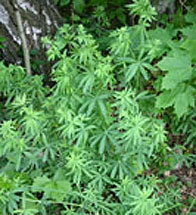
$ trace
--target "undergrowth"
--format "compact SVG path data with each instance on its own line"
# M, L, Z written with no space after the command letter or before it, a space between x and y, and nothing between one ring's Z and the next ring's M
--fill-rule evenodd
M185 26L176 29L171 23L161 27L150 27L156 20L156 11L147 0L134 0L132 4L125 6L132 16L138 17L134 26L124 26L107 32L107 40L104 36L102 41L97 41L83 25L73 25L66 24L60 28L54 39L43 38L43 44L48 47L47 54L48 60L55 62L51 72L51 84L44 84L44 76L38 75L26 76L25 69L14 65L5 66L3 62L0 63L1 74L0 79L1 110L0 121L0 214L5 215L9 214L32 215L38 214L45 215L61 214L72 215L86 214L97 215L146 215L169 214L194 214L195 194L190 192L188 197L184 195L185 191L184 184L172 171L182 168L193 169L195 164L194 150L196 139L195 121L196 63L196 35L195 14L190 11L185 15ZM109 26L109 22L100 11L104 9L97 6L97 11L93 15L92 19L98 19L98 25L102 23L104 28ZM61 1L62 5L70 2ZM191 181L187 186L192 187Z

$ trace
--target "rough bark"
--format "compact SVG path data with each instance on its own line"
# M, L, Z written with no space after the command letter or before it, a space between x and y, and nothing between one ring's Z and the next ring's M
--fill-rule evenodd
M170 17L171 18L175 11L175 4L176 0L151 0L151 3L155 6L158 13L159 14L161 14L159 15L166 13L167 11L167 13Z
M36 54L37 59L43 60L44 52L41 47L41 37L48 35L53 35L61 24L62 20L52 1L53 0L0 0L0 37L5 38L5 47L7 47L3 50L4 58L8 62L20 64L22 63L21 59L19 56L18 52L21 48L21 42L20 33L18 29L15 12L14 4L17 4L19 12L20 12L23 24L24 31L27 39L27 45L30 50L39 50L37 56Z

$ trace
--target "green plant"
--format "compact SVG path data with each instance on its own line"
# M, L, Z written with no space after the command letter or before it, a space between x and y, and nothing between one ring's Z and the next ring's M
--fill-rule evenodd
M195 41L195 36L191 32L195 32L195 26L194 24L180 30L182 33L182 37L180 41L169 41L168 43L170 50L166 56L157 64L160 69L164 71L168 71L162 81L161 89L163 92L158 96L156 105L160 108L165 108L173 106L176 114L180 119L184 114L188 113L189 107L194 107L195 101L194 95L196 91L195 84L195 55L192 49L194 45ZM186 16L186 20L188 21L189 16Z
M96 39L97 32L94 32L95 38L83 25L67 24L60 28L53 39L43 38L43 44L48 47L46 52L49 61L55 61L51 73L51 82L45 84L43 77L39 75L31 75L27 77L22 67L0 63L1 74L0 79L1 113L0 120L0 208L2 215L10 214L41 215L63 214L120 215L152 215L171 213L181 214L180 207L182 206L181 183L175 184L176 178L164 178L165 171L172 171L176 166L190 168L194 165L193 149L195 137L194 121L195 63L195 51L191 46L196 42L191 33L195 31L195 27L191 20L190 15L186 15L188 26L171 32L170 28L151 27L155 18L156 12L147 0L136 0L127 6L129 11L135 18L136 25L122 27L110 32L107 42L107 51L100 48ZM111 20L102 4L106 5L106 1L89 1L91 5L98 6L93 14L93 19L97 21L99 26L110 29ZM185 143L178 143L170 137L178 132L183 134L182 139ZM70 3L69 1L58 1L62 7ZM123 5L126 1L117 1L116 5ZM192 211L194 201L188 209ZM149 101L152 108L146 107ZM176 118L181 126L176 125Z

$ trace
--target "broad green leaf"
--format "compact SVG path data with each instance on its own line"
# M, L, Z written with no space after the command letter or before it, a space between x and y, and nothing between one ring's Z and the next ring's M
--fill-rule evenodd
M191 61L190 57L188 56L178 56L174 57L165 57L156 65L160 66L158 67L164 71L169 71L163 79L162 84L162 89L167 89L167 90L175 88L178 84L182 82L190 79L192 74Z
M177 69L182 70L182 69L185 70L188 68L190 69L191 63L190 57L188 56L178 56L174 57L165 57L156 65L160 66L158 67L164 71L176 71Z
M189 39L185 40L185 42L180 46L183 48L187 50L190 55L190 56L192 59L192 60L196 62L196 39Z
M71 190L71 186L69 182L65 180L61 180L53 181L48 178L45 176L41 177L37 177L34 181L32 188L33 192L42 192L44 191L47 198L51 198L58 201L62 201L65 196L66 196L67 192L68 192Z
M188 106L188 102L186 96L186 94L184 93L180 94L178 94L175 99L175 104L174 106L176 115L180 118L183 114L187 112Z
M194 95L194 90L191 86L187 87L186 91L185 91L182 93L177 94L175 98L175 102L174 109L175 107L175 112L179 118L184 115L184 114L188 112L188 107L190 106L194 107L194 100L195 102Z
M196 13L192 12L188 12L185 16L185 18L186 22L194 24L196 23Z
M156 29L150 30L149 31L149 36L151 40L155 40L156 39L161 41L162 43L162 44L163 49L165 45L166 47L167 42L171 40L174 35L173 36L174 32L175 31L169 31L169 29L157 28Z
M175 89L171 90L167 90L160 94L157 99L156 103L156 107L161 108L166 108L171 106L174 105L174 110L176 114L179 118L184 114L188 112L188 110L189 106L194 107L194 101L195 103L194 94L195 92L194 88L190 86L186 86L185 84L181 84Z
M193 25L192 25L183 29L180 30L183 34L184 35L189 39L196 39L196 24L195 24Z
M39 192L43 191L44 186L46 186L46 184L50 182L50 179L48 177L44 176L40 177L42 176L40 176L36 178L35 177L34 182L32 186L32 191L35 192Z
M157 99L156 103L156 107L161 108L166 108L172 106L174 103L174 98L172 94L171 90L167 90L165 91L158 96Z

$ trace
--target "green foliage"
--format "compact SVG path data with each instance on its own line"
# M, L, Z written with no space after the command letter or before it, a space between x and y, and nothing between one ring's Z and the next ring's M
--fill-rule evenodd
M171 49L167 54L168 56L164 57L157 65L162 71L167 71L166 75L162 78L162 82L161 89L163 92L158 96L156 105L160 108L165 108L173 106L176 114L180 119L184 114L188 113L189 107L194 107L195 103L195 99L194 96L196 92L195 83L195 56L192 49L192 44L194 36L190 36L187 31L194 31L195 27L193 24L189 27L181 30L183 33L183 37L180 41L176 41L176 45L173 40L169 42ZM186 44L190 43L189 46Z
M148 1L150 0L133 0L133 3L128 5L127 6L127 7L130 11L131 16L132 14L140 16L139 17L139 23L142 23L147 24L147 22L153 22L151 21L155 20L155 16L157 15L155 8L151 6L150 2Z
M46 37L42 38L42 42L47 48L46 53L49 61L55 62L51 72L51 82L47 84L41 75L26 76L24 68L12 65L5 66L4 62L0 62L0 95L2 99L0 103L1 114L0 119L0 208L2 215L10 214L39 215L53 214L132 215L153 215L173 213L180 214L183 204L181 200L184 187L174 176L164 177L165 171L169 173L177 167L191 168L195 164L194 148L196 136L195 125L195 52L193 46L195 42L195 26L193 13L188 13L185 17L187 25L180 29L176 29L171 25L153 28L153 23L156 19L156 12L147 0L136 0L125 6L136 21L134 26L124 26L111 31L112 21L115 15L108 16L106 9L108 4L106 0L76 1L69 1L61 0L56 2L62 7L72 3L74 11L80 14L89 7L95 7L90 21L95 20L100 29L96 32L95 28L87 29L82 25L73 25L66 24L60 28L53 39ZM121 0L109 3L114 7L124 7L126 1ZM103 37L102 28L107 30L105 48L103 50ZM181 133L181 144L170 138ZM195 204L191 202L190 212ZM90 24L84 18L83 23ZM96 39L99 34L102 41Z
M3 42L5 42L5 39L2 37L0 37L0 49L3 49L4 47Z
M44 197L47 199L52 199L58 201L64 201L62 200L66 197L68 192L70 192L71 188L69 181L63 180L63 175L61 180L58 179L60 178L54 176L54 179L52 180L49 179L45 176L42 177L38 177L34 179L34 182L32 187L32 191L35 192L44 192ZM57 172L56 176L58 174L58 170Z

